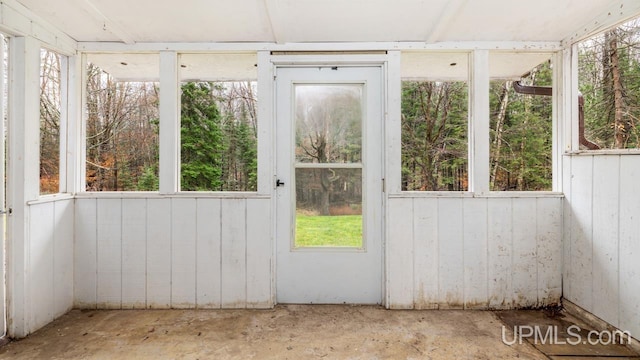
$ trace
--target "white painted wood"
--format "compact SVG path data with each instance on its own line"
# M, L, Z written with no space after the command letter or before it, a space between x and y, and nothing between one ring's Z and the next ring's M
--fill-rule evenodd
M6 226L7 222L6 207L6 195L5 197L6 181L5 166L0 166L0 209L3 210L0 214L0 259L6 259L5 246L6 248ZM5 274L5 266L0 266L0 336L6 335L7 306L6 301L6 290L7 286ZM5 146L6 134L5 121L0 121L0 164L6 164L6 155ZM5 89L6 81L4 74L8 74L9 70L4 61L0 61L0 85L0 89ZM5 36L0 33L0 59L4 59L7 55L5 43ZM6 113L5 100L4 94L0 103L0 113L4 119Z
M640 337L640 290L638 286L638 276L640 276L640 261L638 261L640 254L640 191L638 191L638 180L640 176L640 156L622 156L620 160L619 209L619 272L618 276L619 290L619 323L614 325L621 329L630 330L636 339Z
M469 156L468 160L469 174L469 190L477 194L489 193L489 126L490 122L489 105L489 52L486 50L474 50L471 55L470 81L469 108Z
M438 249L439 265L439 269L438 273L440 309L455 308L460 309L464 307L464 273L465 269L464 258L464 242L463 199L447 198L442 198L438 200L438 239L439 245Z
M487 215L488 225L487 229L488 251L488 308L503 309L510 308L514 305L512 278L513 252L513 218L512 203L513 199L505 198L498 199L489 199L487 206Z
M246 273L246 306L249 308L269 308L273 306L272 284L274 280L272 276L273 272L271 255L273 243L270 212L271 202L267 200L252 200L246 200Z
M573 119L573 108L578 105L572 102L578 98L571 93L574 89L573 82L574 77L573 60L573 49L569 48L561 51L556 54L557 61L553 63L558 65L559 69L554 69L556 76L554 77L555 81L554 86L554 110L558 115L558 124L561 135L555 138L559 143L554 145L559 147L558 151L564 153L572 151L573 147L573 132L574 128ZM563 175L568 175L569 173L563 171Z
M172 199L171 236L171 308L186 308L193 307L196 302L196 199Z
M58 157L59 161L58 168L59 176L58 185L58 193L66 193L68 188L67 181L67 152L69 124L68 119L68 104L71 102L68 96L69 82L69 59L65 56L60 56L60 102L59 125L59 152Z
M244 308L246 305L246 277L247 273L246 260L246 200L238 199L225 200L221 204L221 282L222 287L221 302L223 308Z
M483 309L487 308L488 288L487 277L488 271L487 246L488 228L487 205L487 199L479 198L463 200L463 216L464 222L463 226L464 248L463 262L464 266L464 309Z
M74 224L74 256L73 260L74 270L74 307L81 308L95 308L97 304L97 225L97 199L75 199Z
M196 273L196 303L198 308L221 308L221 302L221 202L219 199L197 199L196 210L197 235L196 244L197 253L196 262L197 266Z
M395 260L396 265L402 269L411 265L411 261L405 261L413 251L413 267L412 272L400 275L388 280L404 282L403 277L413 275L414 279L413 289L414 305L416 309L437 309L439 301L438 273L440 260L438 256L439 245L438 240L438 199L413 199L413 217L413 233L408 235L412 235L413 243L400 242L396 245L401 247L396 253L404 255ZM396 221L405 218L411 219L407 213L411 208L407 206L401 206L393 209ZM403 225L401 220L397 228L393 227L388 238L389 245L395 238L399 231L408 231L402 229ZM406 293L408 289L393 289L400 294ZM389 221L390 226L395 222ZM391 200L395 203L399 200ZM410 204L410 200L404 200Z
M593 188L592 237L593 241L592 274L593 307L589 310L602 319L612 324L619 323L618 313L619 275L619 226L620 176L621 172L619 156L599 156L593 157Z
M77 130L75 134L75 139L76 155L75 159L79 165L77 168L78 173L74 177L75 181L77 181L75 190L77 191L75 195L82 194L86 191L86 170L87 144L86 140L88 113L85 109L88 109L87 104L88 98L87 93L88 71L87 66L88 66L86 54L80 53L80 64L76 64L75 70L79 71L79 75L80 90L78 91L81 97L79 108L76 106L75 111L77 111L75 120L80 122L80 129Z
M537 214L537 199L514 199L512 208L513 214L513 252L512 275L513 295L516 302L517 306L524 307L533 306L537 306L537 287L538 283L537 272L537 247L536 238L537 220L534 214Z
M54 268L54 221L55 217L54 208L54 203L47 203L29 207L30 218L34 220L30 225L30 233L29 265L28 273L30 277L29 288L27 295L31 300L31 305L27 312L30 318L29 325L29 329L32 330L42 327L54 319L54 304L53 300L55 275Z
M264 51L341 51L345 52L362 51L431 50L440 51L445 50L470 51L478 49L491 50L501 50L530 52L551 51L558 51L563 49L560 42L554 41L444 41L435 43L415 42L341 42L329 43L325 42L305 43L294 43L278 44L270 42L244 42L240 43L226 42L138 42L132 45L114 42L79 41L77 47L78 51L89 52L156 52L160 51L197 52L213 52Z
M638 16L640 12L640 5L637 1L631 0L610 0L609 8L599 14L596 18L590 19L586 19L586 22L575 28L562 42L565 45L569 45L588 38L596 33L605 31L608 28L631 19Z
M571 49L570 59L568 59L570 62L570 96L568 97L570 102L569 106L570 112L570 118L568 118L570 122L568 127L570 128L571 150L579 150L579 108L578 103L579 99L578 94L578 87L579 83L578 78L579 77L578 70L579 69L578 64L579 54L577 45L573 45Z
M122 199L122 308L131 309L142 309L146 308L146 276L147 250L147 228L146 224L147 204L146 200L132 199Z
M53 287L53 317L61 316L72 308L74 301L74 200L60 200L53 203L55 216L54 220L53 241L54 250L53 253L53 267L54 278L52 283Z
M169 308L171 303L171 269L172 265L171 246L171 220L172 216L171 199L147 199L147 216L146 220L147 228L147 261L146 268L147 280L146 289L147 299L146 303L148 308Z
M571 265L572 260L571 235L571 224L573 220L571 209L572 193L571 182L572 184L571 169L573 157L569 156L564 156L563 165L563 178L562 176L563 183L562 188L565 193L565 198L562 202L562 219L563 223L562 244L563 249L562 258L562 293L564 298L570 298L572 291L572 283L568 280L572 278Z
M387 103L385 123L384 131L385 135L385 192L393 194L401 191L401 96L401 89L402 85L401 72L401 54L397 51L388 51L386 90Z
M286 185L278 190L277 267L277 302L284 303L357 303L379 304L383 302L382 288L383 284L382 275L382 177L382 136L383 112L382 64L363 66L358 63L363 57L336 59L338 65L350 61L353 66L342 66L335 70L329 65L310 67L278 67L277 74L276 92L278 129L277 176L283 179ZM295 191L293 142L294 138L293 85L301 82L309 84L363 84L362 107L366 116L363 120L363 159L362 163L363 203L363 251L352 249L292 249L293 240ZM326 58L319 64L330 64L333 58ZM313 57L304 59L303 65L309 65ZM364 57L365 61L373 61L373 58ZM338 163L333 168L341 168Z
M77 47L77 42L66 34L61 31L29 10L24 6L15 0L5 0L0 5L0 12L2 15L0 19L0 30L11 35L29 36L42 41L50 48L66 55L70 55L74 53Z
M593 157L577 157L573 156L571 162L571 194L570 198L571 222L567 225L571 226L571 237L564 241L570 241L571 251L570 271L571 291L568 297L569 300L589 311L593 310L592 289L592 282L593 270L592 263L593 251L592 230L593 218L592 214L593 196Z
M561 199L552 199L540 198L536 200L536 243L537 247L536 251L537 257L537 292L538 306L557 305L559 300L562 295L562 261L563 211Z
M275 122L274 119L274 108L272 99L274 99L274 88L273 83L274 71L274 67L270 60L270 52L266 51L260 51L257 55L258 60L257 64L258 70L257 92L260 100L257 105L258 129L257 143L258 155L257 164L258 193L271 195L273 191L273 177L275 163L273 154L275 150L274 135Z
M159 190L161 194L168 194L177 192L180 186L179 182L180 174L179 172L180 164L179 146L180 142L180 89L178 61L178 56L176 52L170 51L160 51L160 98L159 105L160 127L162 130L159 135Z
M8 147L9 151L7 178L7 208L12 210L12 214L8 218L7 269L7 294L9 327L8 334L13 337L25 337L30 331L29 323L30 317L29 311L31 299L29 295L30 283L30 260L29 215L25 202L37 199L39 195L39 152L32 149L39 149L39 86L40 44L34 38L20 37L11 37L9 46L11 50L9 56L11 82L9 88L10 97L8 105L11 109L8 121Z
M393 309L410 309L414 307L414 256L413 252L414 242L413 199L390 199L387 206L386 261L386 307ZM428 275L437 275L437 273ZM417 260L422 263L421 259Z
M564 126L563 119L563 100L565 92L563 86L563 73L570 70L563 67L563 52L557 52L551 57L552 65L552 85L553 89L552 98L552 183L552 191L562 191L562 159L563 161L562 152L564 138L563 135Z
M99 199L97 202L97 272L97 307L104 309L119 309L122 304L121 300L122 280L122 200L118 199Z
M64 157L66 165L64 169L66 175L65 188L60 190L64 192L74 193L84 191L85 187L84 174L83 170L85 161L81 155L84 141L83 130L83 97L83 86L84 68L81 55L67 56L67 63L66 100L61 103L66 115L65 117L67 126L66 131L66 137Z

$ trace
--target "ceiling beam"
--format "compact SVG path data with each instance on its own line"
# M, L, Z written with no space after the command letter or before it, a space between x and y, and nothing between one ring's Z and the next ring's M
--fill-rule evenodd
M640 16L640 1L636 0L617 0L612 2L612 5L600 15L572 32L562 40L563 47L568 47L575 43L583 40L617 25Z
M206 43L195 42L179 43L139 43L128 45L116 42L78 42L78 50L85 52L156 52L166 50L182 52L200 52L204 53L227 52L283 51L387 51L391 50L410 51L453 51L466 52L479 49L526 52L550 52L562 50L561 42L543 42L529 41L525 42L513 41L453 41L432 43L420 42L354 42L332 43L287 43L283 44L271 43L224 43L220 42Z
M453 1L448 1L446 6L440 15L439 20L431 29L426 39L427 43L432 43L438 41L441 34L448 29L455 15L457 15L467 2L467 0L451 0Z
M126 44L130 45L136 43L132 36L125 31L121 26L112 21L105 15L102 12L91 0L75 0L76 3L84 9L96 20L103 24L103 30L110 32L117 37Z

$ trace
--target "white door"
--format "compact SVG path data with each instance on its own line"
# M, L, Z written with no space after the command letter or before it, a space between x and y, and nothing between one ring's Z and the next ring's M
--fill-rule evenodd
M383 149L382 122L383 95L381 67L318 66L314 67L279 67L276 72L276 98L277 140L276 151L277 234L276 299L278 303L322 303L381 304L383 291L382 220L382 193L383 189L382 160Z

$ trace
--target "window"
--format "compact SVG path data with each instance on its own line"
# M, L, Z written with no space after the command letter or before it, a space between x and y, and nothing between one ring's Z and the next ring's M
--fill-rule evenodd
M635 19L603 33L582 41L578 45L579 79L579 90L583 97L584 106L583 110L584 134L580 134L580 149L619 149L640 148L640 130L638 125L640 114L640 19Z
M181 54L180 59L181 88L180 181L180 191L257 191L257 85L256 54Z
M468 54L435 54L407 53L402 56L402 111L401 115L402 133L402 191L468 191Z
M490 86L490 191L552 191L552 71L549 59L551 55L535 54L526 56L507 53L496 53L489 57L496 68L504 69L503 63L516 62L522 64L533 63L544 60L531 68L519 78L510 78L506 80L492 80Z
M86 191L157 191L159 187L158 175L159 159L158 139L159 127L159 113L158 106L159 86L157 80L159 73L159 58L157 54L89 54L88 59L87 77L86 174Z
M62 56L52 51L45 49L41 49L40 56L40 168L40 195L56 193L60 192L60 144L61 84L61 64Z

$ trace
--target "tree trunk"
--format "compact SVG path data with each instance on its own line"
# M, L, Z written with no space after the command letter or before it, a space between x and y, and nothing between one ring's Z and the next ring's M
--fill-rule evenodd
M626 128L623 120L624 100L623 89L619 64L617 37L616 31L611 31L609 40L610 58L610 63L611 69L614 100L614 126L615 148L620 149L625 147L627 134Z
M503 140L502 136L503 134L504 121L506 116L506 110L508 105L509 99L509 89L512 83L511 81L506 81L503 90L503 94L501 98L500 107L496 121L495 130L494 148L495 150L493 158L493 166L490 179L490 190L496 190L495 185L497 176L497 172L500 164L501 148Z

